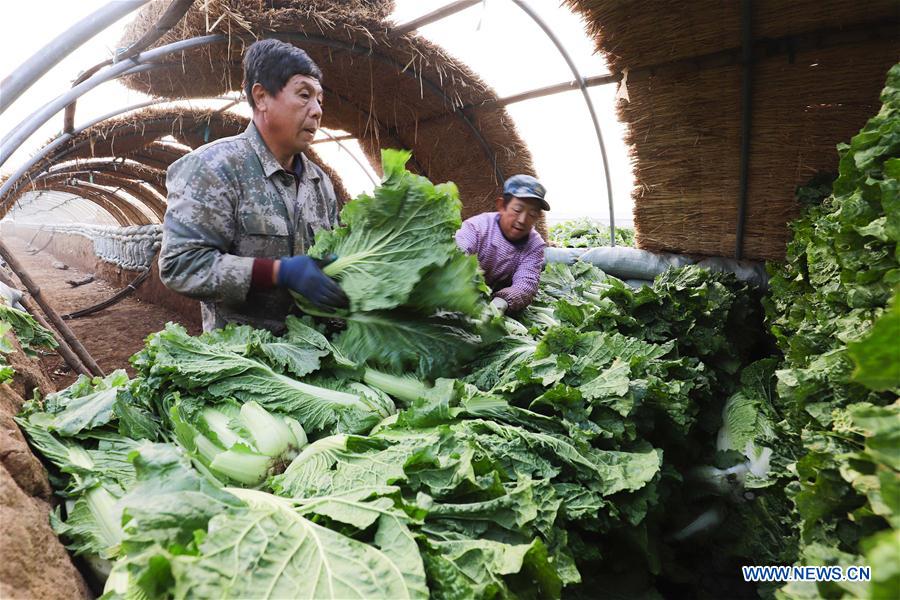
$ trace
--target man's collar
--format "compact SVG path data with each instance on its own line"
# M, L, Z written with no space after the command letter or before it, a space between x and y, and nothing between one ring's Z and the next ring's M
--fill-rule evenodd
M274 155L267 146L261 135L252 120L243 134L248 140L256 153L259 159L266 177L270 177L275 173L284 170Z
M312 168L312 162L302 153L298 155L303 164L303 170L302 168L303 178L306 179L316 180L320 179L319 170Z
M260 133L252 120L251 120L243 135L247 138L257 155L263 168L264 173L267 178L278 172L286 172L266 144ZM303 178L316 179L320 178L318 171L310 167L311 163L303 154L299 154L300 158L303 162Z

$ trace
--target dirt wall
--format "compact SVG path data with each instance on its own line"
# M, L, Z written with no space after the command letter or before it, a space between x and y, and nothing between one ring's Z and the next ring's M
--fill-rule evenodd
M13 417L18 413L24 401L21 391L39 387L44 394L53 389L43 372L39 362L27 358L18 350L7 357L17 372L12 383L0 384L0 525L0 599L78 599L91 597L88 588L65 548L52 530L49 519L53 497L46 470L38 458L34 456ZM10 336L11 343L17 347L15 340Z

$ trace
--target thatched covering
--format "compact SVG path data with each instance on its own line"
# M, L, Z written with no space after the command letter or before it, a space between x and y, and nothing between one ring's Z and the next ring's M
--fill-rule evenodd
M23 176L18 186L0 201L0 219L7 213L23 193L40 190L53 190L79 194L102 207L123 225L138 225L161 221L165 208L165 172L169 165L192 149L219 138L238 134L248 127L248 119L228 112L195 109L169 108L143 110L102 122L80 133L58 148ZM332 179L340 203L349 201L349 195L337 174L310 149L306 154L324 169ZM132 198L124 197L118 190L125 190ZM174 138L177 143L162 140L169 137Z
M505 110L494 106L460 111L460 107L496 99L494 92L471 71L438 47L414 35L394 35L385 19L393 3L373 0L331 1L212 0L195 4L182 21L160 41L159 45L210 33L228 33L230 41L171 56L167 67L128 77L125 84L143 92L172 98L205 97L242 89L242 52L257 38L273 36L289 41L305 49L323 70L325 94L323 127L346 131L358 138L371 163L379 169L381 148L398 147L414 151L410 167L436 181L453 180L459 187L464 205L464 217L491 209L503 183L500 179L519 172L533 173L532 159ZM169 2L160 0L143 8L121 42L124 46L141 35L159 16Z
M638 186L634 192L637 244L646 249L729 256L734 255L739 195L742 67L739 63L741 39L740 3L709 0L675 3L662 0L567 0L567 4L583 14L598 47L615 73L628 70L627 91L631 101L619 103L620 118L628 124L627 141L631 146ZM799 214L793 191L820 171L837 171L836 144L849 140L879 108L878 96L888 70L899 58L900 4L894 0L847 2L832 0L768 0L753 3L754 50L751 141L744 257L760 259L782 259L789 231L785 223Z

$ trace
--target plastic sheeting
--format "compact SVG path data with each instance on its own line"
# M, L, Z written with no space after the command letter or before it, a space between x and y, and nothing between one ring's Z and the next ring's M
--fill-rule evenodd
M141 270L150 268L161 245L162 232L161 225L156 224L127 227L120 227L79 224L63 225L45 226L44 231L82 236L92 240L96 256L102 260L128 270Z
M570 265L577 261L579 257L589 250L588 248L569 248L547 247L545 250L545 261L549 263L562 263Z
M630 279L651 280L669 268L685 266L696 262L688 257L676 254L659 254L644 250L628 247L618 246L614 247L601 247L593 248L580 256L579 260L591 263L607 273L624 280Z
M628 279L624 281L626 284L635 289L639 289L645 286L652 286L653 282L652 280L636 279Z
M18 310L25 311L24 307L19 303L23 296L23 293L17 289L8 286L1 282L0 283L0 301L13 308Z
M764 264L759 262L718 257L696 259L683 255L667 253L655 253L645 250L622 246L608 247L584 248L565 248L549 247L545 249L545 260L550 263L572 264L577 261L589 262L609 274L624 280L633 287L651 284L655 277L670 268L675 268L693 264L718 272L730 272L736 275L738 279L763 288L768 286L768 276Z

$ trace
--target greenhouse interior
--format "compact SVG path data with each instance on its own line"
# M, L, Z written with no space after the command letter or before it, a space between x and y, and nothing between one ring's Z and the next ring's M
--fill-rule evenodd
M693 0L37 0L7 10L0 75L0 597L150 600L171 598L476 599L480 598L897 600L900 586L900 2Z

